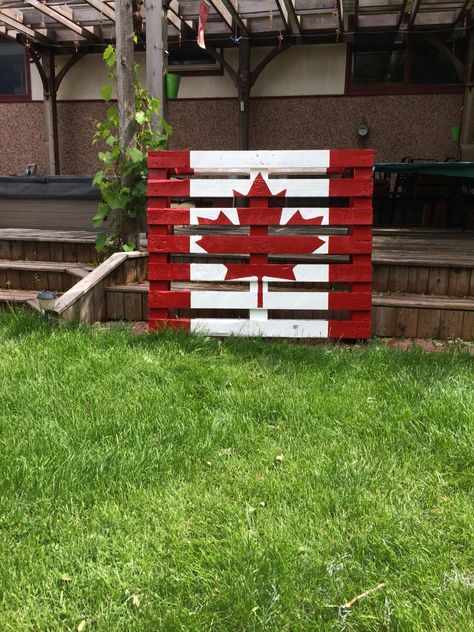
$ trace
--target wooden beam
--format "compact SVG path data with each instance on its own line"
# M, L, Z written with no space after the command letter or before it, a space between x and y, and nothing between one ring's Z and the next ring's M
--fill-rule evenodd
M4 10L0 10L0 22L3 22L7 26L17 31L38 42L46 44L51 44L53 41L38 31L33 29L29 26L25 25L8 15Z
M358 20L359 4L359 0L354 0L354 32L357 32L358 30Z
M403 23L404 18L406 10L407 2L407 0L403 0L403 4L401 8L397 22L396 29L397 33L399 31Z
M301 35L301 28L299 18L296 13L295 5L293 0L284 0L288 13L288 21L292 35Z
M107 3L102 0L85 0L87 3L113 22L115 22L115 13L114 9L107 4Z
M238 73L239 79L239 150L248 150L249 146L249 118L250 98L251 82L250 59L251 50L250 49L250 42L249 38L244 38L240 41L239 48L239 69Z
M415 20L417 15L420 3L420 0L415 0L412 10L410 14L408 23L407 27L407 31L411 31L414 25Z
M181 31L183 26L190 34L194 34L197 39L197 35L192 26L192 21L188 21L183 18L180 13L178 0L171 0L168 5L167 18L170 23L179 31Z
M45 4L39 0L25 0L25 2L42 13L46 15L55 21L63 25L67 28L85 39L96 42L99 41L98 36L92 31L90 27L84 27L75 22L52 6Z
M50 49L42 55L42 65L47 81L47 89L43 90L44 98L45 130L48 153L49 175L59 175L60 171L58 130L56 89L55 68L55 61L54 52Z
M135 105L134 72L134 47L133 4L132 0L116 0L116 51L117 61L116 65L117 73L117 99L119 119L119 130L120 148L124 153L130 148L135 146L136 138ZM120 238L123 244L134 242L136 246L138 242L138 227L137 218L123 217L119 226ZM122 187L130 187L132 183L132 177L128 175L121 178Z
M238 27L244 35L249 35L249 32L247 26L246 20L243 20L238 10L238 6L236 0L222 0L223 3L228 10L232 17L234 22Z
M340 37L343 34L344 30L344 22L343 5L343 1L341 0L336 0L337 11L339 34Z
M466 145L474 143L474 82L474 32L470 30L468 37L468 46L465 65L464 88L464 97L462 115L462 121L460 137L460 145Z
M222 19L230 31L234 30L233 29L233 23L232 16L230 12L222 0L208 0L209 4L215 9L218 14Z
M285 0L275 0L278 9L285 26L285 30L289 33L291 32L290 30L290 26L288 16L288 10L284 1Z
M147 88L150 95L155 97L160 101L163 117L166 109L165 102L164 77L166 70L166 18L164 20L162 4L161 0L147 0L145 11L146 25L146 66ZM158 121L153 121L154 127L158 125Z

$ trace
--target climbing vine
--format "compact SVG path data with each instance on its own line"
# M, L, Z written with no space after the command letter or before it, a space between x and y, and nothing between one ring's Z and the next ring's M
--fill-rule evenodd
M142 88L138 79L138 66L134 67L135 114L135 143L125 149L121 148L119 133L119 113L117 104L111 103L113 92L117 84L116 61L116 49L110 44L104 52L103 58L107 66L110 82L102 87L101 94L105 101L109 103L104 121L97 121L93 144L100 143L102 147L97 155L103 166L95 175L93 182L100 189L101 197L97 212L93 219L93 228L100 228L107 219L111 230L99 233L96 239L96 250L102 254L122 250L129 251L137 248L139 220L146 215L147 159L147 151L165 149L172 130L163 118L159 118L160 104L158 99L149 95L146 89ZM153 120L159 120L159 126L153 126Z

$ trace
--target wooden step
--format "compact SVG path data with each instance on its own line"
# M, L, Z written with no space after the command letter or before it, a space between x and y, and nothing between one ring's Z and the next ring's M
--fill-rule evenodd
M67 231L55 230L0 228L0 259L32 260L78 263L91 263L96 261L97 255L95 248L96 231L87 231L71 230ZM146 243L143 235L143 243Z
M93 269L85 265L80 267L77 262L73 263L57 263L49 261L0 260L0 288L24 290L35 290L37 291L47 289L57 292L65 292Z
M7 290L0 288L0 310L9 309L14 306L24 306L38 313L43 314L42 310L40 309L36 291L22 290Z
M12 229L0 229L0 259L38 261L46 261L80 263L90 263L96 260L97 256L95 248L95 235L91 233L85 233L81 231L68 231L70 232Z
M376 336L385 337L430 338L437 339L460 338L469 341L474 340L474 298L458 298L446 296L435 296L412 294L389 295L379 294L374 294L373 301L373 331Z

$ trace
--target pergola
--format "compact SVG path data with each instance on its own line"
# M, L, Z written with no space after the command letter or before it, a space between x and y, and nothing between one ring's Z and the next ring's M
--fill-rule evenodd
M206 31L206 52L220 62L235 84L239 100L239 144L241 149L248 148L249 102L251 90L261 72L273 59L290 46L334 42L351 42L375 36L396 39L430 35L447 54L454 57L444 41L471 33L471 0L206 0L210 8ZM59 173L59 163L56 96L61 81L74 64L85 55L102 51L107 44L116 42L119 59L129 59L133 54L133 31L139 36L135 48L146 50L147 66L147 88L165 104L163 79L166 68L167 51L177 47L196 47L200 1L195 0L0 0L0 35L21 42L27 49L30 60L38 70L43 86L49 147L50 173ZM453 58L466 85L462 137L463 143L471 140L474 77L473 72L474 45L471 38L465 65ZM132 99L130 75L119 65L119 105L124 112ZM272 47L265 58L252 69L250 57L251 48L257 46ZM239 68L234 70L222 53L222 49L231 47L239 50ZM67 62L56 75L54 62L57 55L68 55Z

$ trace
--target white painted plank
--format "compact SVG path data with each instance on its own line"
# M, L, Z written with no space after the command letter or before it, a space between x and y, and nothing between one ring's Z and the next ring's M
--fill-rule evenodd
M233 291L203 291L191 290L191 309L246 309L257 310L257 291L231 292ZM269 309L282 310L292 309L299 310L328 310L328 292L268 292L264 287L263 298L263 308L257 311L265 311Z
M252 185L253 181L249 179L193 179L189 181L190 183L190 197L233 197L238 195L247 196ZM272 195L278 195L284 190L286 197L327 197L329 194L329 179L292 179L281 178L266 180ZM237 195L233 193L236 191Z
M243 169L302 168L328 168L330 163L330 150L290 150L274 151L264 150L262 151L190 151L190 166L194 169L211 169L216 168Z
M226 265L222 264L216 264L192 263L190 266L190 281L225 281L228 270ZM329 282L329 264L298 264L294 266L293 271L295 278L295 282ZM253 281L258 280L256 276L244 277L237 279L226 279L230 282L245 281ZM262 280L269 281L280 281L291 282L291 280L274 277L268 277L264 276Z
M272 320L262 321L238 319L192 319L190 322L191 331L206 334L221 336L243 336L299 338L328 338L328 320Z

